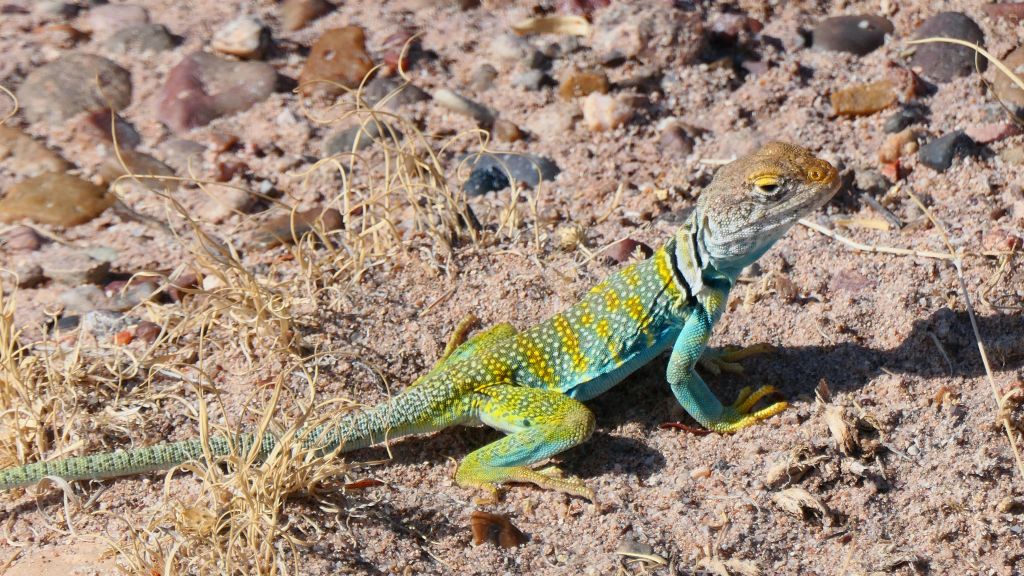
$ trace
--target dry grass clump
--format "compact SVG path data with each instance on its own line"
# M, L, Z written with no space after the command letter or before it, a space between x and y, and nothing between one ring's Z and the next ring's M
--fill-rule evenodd
M319 538L324 519L346 515L342 493L368 485L364 482L344 483L349 467L336 453L317 455L301 446L300 431L353 408L350 401L317 402L318 375L307 367L316 365L318 341L301 341L296 326L315 326L324 309L342 309L345 291L371 268L386 266L399 251L414 251L443 274L456 245L481 241L482 229L461 192L450 189L441 158L462 134L442 143L420 132L412 121L383 110L384 101L371 109L356 90L332 109L332 118L313 121L357 121L378 131L373 147L323 159L304 175L308 186L318 171L333 170L342 184L320 207L341 212L342 228L328 231L320 221L306 234L296 232L285 253L269 265L253 266L241 253L246 236L198 222L157 180L175 180L205 187L220 184L197 179L133 175L121 157L126 179L145 185L164 202L165 214L141 216L173 237L189 257L173 270L139 272L163 278L162 290L174 289L186 296L174 302L147 301L126 312L127 317L142 317L161 325L161 334L152 344L125 346L77 335L43 334L30 343L15 324L14 296L0 289L0 467L164 441L140 413L144 406L158 419L179 413L196 422L201 439L241 432L272 433L280 439L277 449L262 462L251 452L182 466L201 480L196 492L165 488L162 503L138 516L119 514L110 525L110 542L124 571L135 574L298 574L303 551ZM236 380L250 381L252 401L223 396L217 382L228 365ZM279 198L261 198L295 214L301 209L298 193ZM196 282L174 287L185 276L193 276ZM239 229L251 228L251 218L244 218Z

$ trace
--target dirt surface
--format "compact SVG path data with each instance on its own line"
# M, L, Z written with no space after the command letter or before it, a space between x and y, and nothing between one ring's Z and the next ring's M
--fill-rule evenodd
M68 562L96 565L80 573L110 573L98 535L116 544L114 561L129 573L470 574L1024 574L1024 479L999 416L996 396L1007 397L1006 419L1020 452L1024 418L1012 403L1024 375L1024 271L1019 250L1024 230L1024 136L1001 136L939 173L910 152L899 160L898 180L870 190L871 174L894 169L879 162L886 121L902 104L860 117L835 116L828 96L841 88L888 78L907 63L907 42L924 20L940 11L962 11L982 28L987 49L1000 58L1022 43L1024 28L968 2L647 3L661 26L702 27L631 54L630 35L610 36L611 27L640 23L645 14L619 1L591 13L592 35L511 35L512 24L591 2L344 1L297 31L284 31L278 2L138 2L181 41L169 51L142 53L110 50L103 27L68 42L64 36L89 29L90 5L71 16L47 4L0 0L0 85L16 93L31 72L69 52L103 55L130 72L132 95L121 115L141 136L137 150L164 162L176 176L213 182L208 186L122 183L119 204L77 227L33 225L41 245L17 248L11 238L29 233L16 222L3 225L0 266L21 271L76 248L97 249L112 265L99 287L151 272L156 286L188 272L200 277L182 300L164 293L126 308L93 291L71 311L73 284L50 277L15 291L8 275L3 286L23 351L3 350L4 410L29 407L39 422L1 421L3 465L198 436L200 382L212 424L253 428L281 383L277 420L288 424L313 403L339 398L344 407L379 402L434 365L457 322L472 312L486 325L507 321L522 328L564 308L621 265L595 252L624 237L656 246L672 233L718 165L773 139L799 142L840 167L847 183L813 221L864 244L945 253L944 234L963 257L963 277L991 363L991 383L977 347L956 270L946 258L858 251L799 225L742 277L711 345L773 344L777 350L743 361L744 375L705 376L722 399L732 399L743 386L774 384L793 405L781 415L728 437L658 427L674 420L693 425L665 386L663 357L591 404L599 426L589 442L556 458L598 492L596 503L522 486L511 486L499 504L481 507L451 480L459 457L499 436L489 429L457 428L349 455L344 475L291 490L254 515L270 532L240 532L231 545L260 551L231 566L210 549L229 547L214 520L230 514L239 491L213 487L191 471L78 484L68 504L57 487L0 494L0 572L68 575ZM475 121L426 99L396 108L409 144L413 128L435 153L442 176L414 194L393 190L384 181L400 169L379 144L335 164L320 164L329 135L354 123L322 95L304 98L293 91L313 43L325 30L360 25L371 61L380 64L415 31L407 78L429 94L446 87L492 109L527 133L526 139L487 147L551 158L561 173L538 188L498 191L467 199L480 228L472 232L461 209L462 154L482 148ZM273 43L262 58L280 75L273 93L249 107L177 135L160 122L158 110L170 69L195 50L210 50L214 33L245 8L263 20ZM917 136L922 144L955 130L1013 125L987 85L998 72L988 71L939 84L924 80L906 99L929 110ZM7 121L71 162L70 173L106 186L113 147L79 114L61 122L30 121L22 110ZM883 46L863 56L812 49L807 32L826 16L869 13L889 18L895 30ZM259 226L290 209L336 208L351 218L330 242L266 247ZM621 127L592 130L580 98L563 100L557 84L577 69L606 73L612 98L631 115ZM519 546L473 545L469 515L478 508L507 515L529 540ZM0 188L7 195L37 161L0 158ZM755 18L763 29L716 37L725 13ZM792 515L778 501L800 490L828 510ZM486 62L498 71L490 89L473 88L474 72ZM190 173L175 150L182 138L200 144ZM14 395L14 361L37 383ZM142 320L162 326L165 336L147 343L138 330ZM856 436L844 450L833 437L844 421ZM529 90L520 75L537 71L551 80ZM903 227L893 227L867 199L878 200ZM776 465L791 458L804 462L779 476ZM119 308L84 323L91 308ZM240 200L228 185L262 195ZM46 323L71 316L58 334Z

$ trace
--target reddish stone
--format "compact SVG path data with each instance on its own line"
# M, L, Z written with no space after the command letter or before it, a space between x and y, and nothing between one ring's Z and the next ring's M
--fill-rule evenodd
M331 29L324 32L312 47L308 58L300 74L299 83L304 94L323 93L329 95L340 95L345 91L341 86L351 89L357 88L373 68L373 63L366 51L364 30L356 25L342 28Z

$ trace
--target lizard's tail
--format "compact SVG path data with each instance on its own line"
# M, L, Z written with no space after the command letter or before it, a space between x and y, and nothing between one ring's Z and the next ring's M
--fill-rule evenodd
M192 439L146 447L31 464L0 470L0 490L33 485L50 475L70 481L75 480L109 478L168 469L186 462L205 460L202 441ZM337 449L346 452L369 446L405 435L438 429L427 422L420 422L420 414L429 414L422 403L425 398L423 388L415 387L389 401L357 414L343 417L332 423L299 431L297 435L304 448L315 450L319 454L325 454ZM211 437L209 443L211 452L214 457L248 453L257 439L254 435L242 433L233 437L233 442L222 436ZM256 457L257 463L266 458L277 444L277 438L269 433L263 435Z

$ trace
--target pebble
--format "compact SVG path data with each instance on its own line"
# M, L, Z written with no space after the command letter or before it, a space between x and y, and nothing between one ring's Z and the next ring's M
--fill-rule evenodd
M921 104L908 104L903 106L889 117L884 124L884 131L888 133L894 133L899 132L914 124L922 123L927 119L928 109Z
M362 95L363 100L370 106L376 106L382 102L384 109L394 111L406 106L431 99L429 95L421 89L410 83L401 82L393 78L377 76L364 85Z
M591 44L597 54L617 52L627 59L644 59L645 63L655 65L685 65L697 62L705 44L703 17L697 12L687 12L675 9L667 9L655 2L620 2L600 11L594 21L594 31Z
M669 156L680 158L690 155L693 151L694 141L684 126L680 123L676 121L672 121L665 124L660 130L659 143L659 147L663 153Z
M30 72L16 92L26 118L31 122L44 122L55 126L81 112L112 107L116 112L126 107L131 103L132 87L129 72L115 63L105 58L88 54L70 53Z
M995 123L981 124L969 127L965 131L966 135L972 139L977 144L985 145L1000 141L1010 137L1020 135L1024 130L1016 123L1005 123Z
M23 176L36 176L45 172L64 172L72 166L56 153L48 149L45 145L18 129L7 125L0 125L0 162L10 157L10 168L17 174Z
M16 284L18 288L33 288L43 283L46 279L42 268L38 263L27 260L22 260L15 263L13 272L16 277Z
M857 170L855 176L855 185L858 190L871 194L878 194L883 193L889 189L891 185L890 181L884 177L881 173L875 170Z
M473 166L472 171L463 188L466 193L471 196L481 195L508 187L512 179L529 187L536 187L540 181L552 180L561 171L551 159L539 156L496 153L480 154L477 159L470 158L467 163Z
M612 244L602 252L605 261L610 264L621 263L631 260L638 251L646 258L653 254L653 249L648 245L630 238L625 238Z
M161 93L158 109L158 119L175 132L181 132L207 124L216 118L242 111L267 98L274 90L277 80L277 71L271 66L263 62L237 62L203 52L195 52L186 57L170 71Z
M512 86L529 91L536 91L549 84L552 81L544 71L536 69L531 69L515 75L511 79Z
M114 136L116 132L116 142L118 147L123 150L135 149L141 142L141 137L133 125L108 109L93 110L83 117L82 121L74 126L76 130L83 132L84 139L90 144L94 143L97 139L113 144L115 140Z
M9 222L26 218L38 223L68 227L78 225L93 219L113 204L114 198L107 193L106 189L76 177L62 173L49 172L33 177L12 186L5 197L0 202L0 221Z
M574 71L567 76L562 82L559 87L559 95L563 100L568 101L578 98L587 96L592 93L597 93L606 94L609 89L609 81L607 75L601 71L589 72Z
M121 150L120 159L115 156L108 158L97 170L97 174L103 184L111 184L120 177L129 174L121 164L122 159L130 173L140 177L150 176L167 177L175 176L174 170L158 159L146 153L132 150ZM178 183L173 180L165 180L140 178L141 185L148 188L162 188L168 191L175 189ZM134 179L126 178L117 182L116 187L131 185L140 185Z
M157 324L146 320L139 322L135 329L134 336L136 338L147 344L155 341L159 336L163 329Z
M34 30L33 34L48 45L63 49L68 49L72 48L79 42L86 39L88 36L67 23L53 23L40 26Z
M351 89L358 87L373 68L373 62L366 51L364 30L356 25L327 30L319 37L312 47L299 77L302 92L308 95L317 93L335 96L344 93L344 89L334 84L339 84Z
M1018 116L1024 115L1024 91L1005 74L997 73L992 85L994 95L1011 109ZM1003 63L1011 70L1019 76L1024 76L1024 45L1013 50L1003 59Z
M885 17L864 14L839 16L828 18L819 23L812 32L812 47L819 50L846 52L858 55L865 55L882 46L885 42L886 37L894 32L893 24Z
M980 7L988 16L994 19L1004 19L1015 25L1024 18L1024 3L1017 2L1011 3L1001 3L985 4Z
M457 113L472 117L480 124L485 125L491 125L496 117L496 113L489 108L452 91L446 88L442 88L435 91L433 95L433 99L436 103Z
M519 141L523 138L522 132L516 124L510 121L499 118L495 120L492 129L492 133L497 141L508 143Z
M33 228L26 226L15 226L10 228L0 241L7 250L14 251L34 251L39 249L43 243L43 239Z
M633 117L634 109L623 99L619 97L596 92L590 94L583 100L582 109L584 122L591 131L605 131L614 129L624 124Z
M510 34L505 34L491 40L488 45L488 50L490 57L499 62L508 65L522 64L528 69L542 68L547 61L546 57L525 38Z
M64 330L69 330L79 327L82 319L76 316L108 308L110 303L100 287L93 285L82 285L71 288L60 293L57 298L62 305L64 318L70 315L77 321L73 324L61 322L59 326Z
M95 37L104 37L128 27L148 24L150 20L148 11L142 6L130 4L105 4L92 7L83 19L83 27Z
M245 59L261 59L265 54L271 43L270 31L259 18L246 14L242 14L229 22L215 32L210 43L213 49L224 54L230 55Z
M975 142L961 130L958 130L944 135L929 142L921 147L918 154L919 162L939 172L943 172L950 168L954 159L972 154L975 150Z
M975 52L969 48L946 43L915 44L915 52L911 58L911 64L916 67L920 67L923 76L935 82L943 83L972 74L975 69ZM947 37L961 39L979 45L983 45L984 35L979 26L967 15L957 12L942 12L927 19L918 29L914 36L917 39L931 37ZM978 58L980 70L985 71L986 63L985 58Z
M107 50L116 53L126 54L133 53L161 52L173 49L178 43L177 38L169 32L165 26L160 24L140 24L123 28L109 37L104 44Z
M912 128L907 128L899 132L890 135L879 149L877 156L880 162L885 163L889 163L898 161L900 157L912 154L918 150L917 135L917 131Z
M61 246L43 255L39 260L46 278L71 286L76 286L86 284L95 284L103 281L110 272L111 262L107 260L96 258L85 251Z
M495 80L498 76L498 71L491 65L486 63L477 67L472 74L469 83L469 87L474 91L479 93L487 90L491 88Z
M107 283L103 288L105 296L110 300L112 309L121 310L126 310L153 299L158 294L159 286L155 280L149 278L137 276L129 280L117 280Z
M281 6L281 20L284 30L289 31L295 31L305 27L312 20L321 17L334 9L334 6L325 0L285 0Z
M228 186L208 185L202 203L197 209L200 220L215 223L221 223L234 215L247 212L250 207L255 203L255 199L251 193L246 190Z
M294 243L296 237L300 239L316 227L326 233L343 228L343 221L341 213L335 209L327 209L316 208L285 214L271 218L259 228L256 239L256 243L263 248L269 248L280 245Z
M109 339L118 333L124 330L131 324L132 320L119 312L107 308L105 309L96 309L89 311L81 310L75 312L82 312L80 323L80 334L94 338L98 341Z
M832 93L830 99L834 113L843 116L868 115L888 107L897 102L896 85L890 80L886 79L866 84L855 85Z
M361 123L337 132L328 138L324 145L324 152L328 157L366 149L383 136L386 140L391 138L391 132L377 121L368 119L365 125ZM400 138L402 134L395 132L396 138Z

